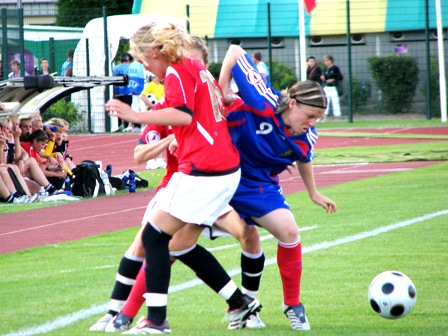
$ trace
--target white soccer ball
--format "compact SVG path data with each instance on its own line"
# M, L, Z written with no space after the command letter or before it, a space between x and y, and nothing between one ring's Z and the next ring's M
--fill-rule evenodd
M368 292L368 296L369 302L373 310L382 317L389 319L397 319L405 316L411 312L416 302L417 294L415 286L409 277L402 273L397 271L386 271L376 276L371 283Z
M148 93L147 98L151 104L155 105L158 101L158 100L154 94L149 94Z

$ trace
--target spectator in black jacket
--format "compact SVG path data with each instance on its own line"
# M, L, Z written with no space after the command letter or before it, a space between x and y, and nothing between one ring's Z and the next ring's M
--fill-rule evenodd
M340 83L338 82L342 81L343 77L340 70L338 66L334 65L334 59L332 55L327 55L323 57L323 59L326 67L323 74L321 78L324 82L324 90L327 96L328 103L327 104L327 108L324 114L324 122L329 114L330 106L332 107L332 111L334 118L341 118L341 113L339 97L337 87Z

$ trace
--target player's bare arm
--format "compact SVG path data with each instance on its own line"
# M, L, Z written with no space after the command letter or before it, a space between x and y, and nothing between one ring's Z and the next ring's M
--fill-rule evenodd
M173 107L164 108L159 110L143 112L138 113L132 110L130 106L116 99L112 99L106 103L105 107L110 116L119 118L133 123L161 125L182 126L189 125L192 120L192 116L189 114Z
M297 161L296 164L303 181L308 192L310 199L315 203L320 206L324 208L327 213L333 213L337 211L336 203L327 197L318 192L316 187L313 170L312 161L304 163Z
M156 142L151 143L147 144L140 144L135 147L134 152L134 159L136 163L142 163L155 158L167 149L174 137L173 133L164 138Z

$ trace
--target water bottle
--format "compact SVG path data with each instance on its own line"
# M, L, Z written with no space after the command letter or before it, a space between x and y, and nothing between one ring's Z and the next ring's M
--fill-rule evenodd
M129 192L134 192L136 191L135 174L133 171L130 171L129 174Z
M105 171L101 170L100 171L100 176L103 182L106 195L111 195L113 192L113 190L109 180L109 176L108 175Z
M68 176L67 176L64 183L64 190L66 191L70 191L71 189L70 181L70 177Z
M108 164L105 171L110 179L111 176L112 174L112 164Z

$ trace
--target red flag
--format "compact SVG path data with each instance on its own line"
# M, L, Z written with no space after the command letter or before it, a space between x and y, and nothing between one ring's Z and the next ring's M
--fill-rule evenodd
M307 13L310 14L312 10L316 7L316 0L303 0L304 2L305 8Z

